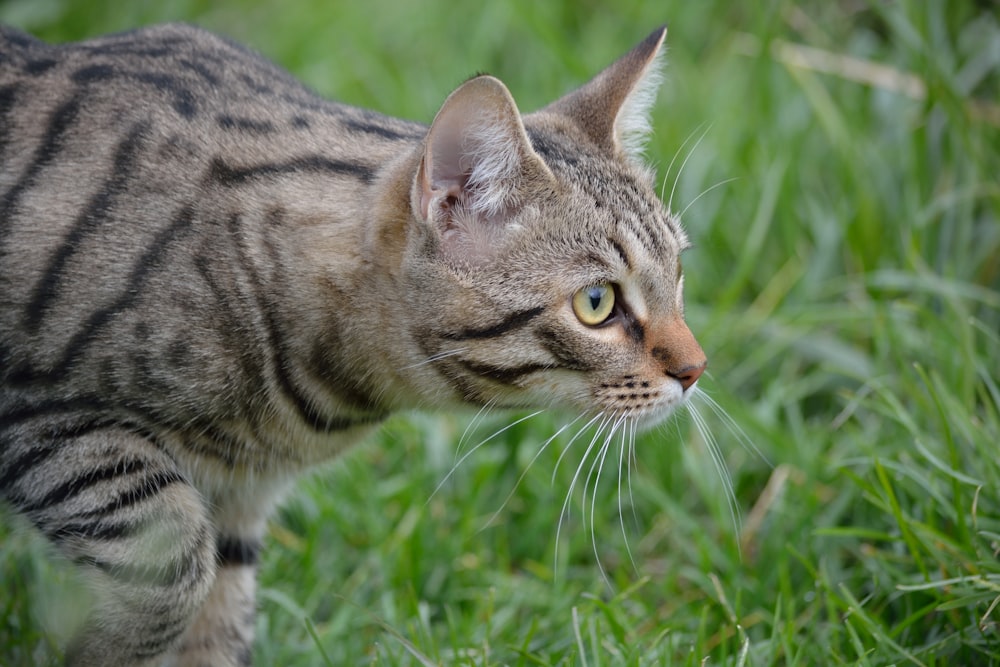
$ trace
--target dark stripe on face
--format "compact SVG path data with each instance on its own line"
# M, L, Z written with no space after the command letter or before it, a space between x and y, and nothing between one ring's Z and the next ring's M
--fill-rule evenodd
M64 147L66 137L78 117L81 106L83 94L79 92L52 112L43 137L35 152L32 161L23 175L5 194L0 209L0 238L4 236L5 229L10 223L16 212L21 197L26 190L33 186L35 180L40 172L59 157Z
M231 167L218 158L213 161L209 173L210 179L226 187L235 187L267 178L306 173L345 175L356 177L366 183L373 182L375 172L371 166L338 160L316 155L295 158L289 161L277 163L265 163L247 167Z
M458 341L476 339L485 339L498 337L515 330L522 328L545 311L545 307L537 307L513 313L504 320L494 325L478 329L469 328L461 331L442 334L441 337L450 340Z
M82 248L84 239L93 233L108 220L116 198L125 191L135 169L138 155L142 147L142 139L149 128L144 124L136 124L126 138L119 143L113 161L112 173L86 205L54 255L36 287L26 308L25 325L30 333L36 333L50 305L59 294L67 264Z
M629 256L622 245L619 242L612 238L609 242L617 253L627 270L632 270L633 266Z
M552 365L540 364L529 364L513 367L506 367L463 360L457 360L458 364L467 371L478 376L504 384L515 384L527 375L538 372L551 369Z
M584 362L581 358L575 347L571 345L564 335L547 328L541 328L536 333L539 343L547 351L557 360L559 368L576 371L586 372L594 370L593 365Z
M226 567L255 566L258 562L262 545L259 540L230 537L220 537L217 542L216 549L216 559L219 566Z

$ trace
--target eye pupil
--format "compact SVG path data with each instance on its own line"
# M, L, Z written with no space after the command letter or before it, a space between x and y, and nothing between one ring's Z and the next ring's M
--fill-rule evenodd
M583 288L577 291L572 300L572 305L578 319L583 323L589 326L598 326L609 320L614 311L615 293L611 285L607 283L600 283Z
M589 296L591 308L594 311L598 311L605 294L605 288L597 287L592 287L589 291Z

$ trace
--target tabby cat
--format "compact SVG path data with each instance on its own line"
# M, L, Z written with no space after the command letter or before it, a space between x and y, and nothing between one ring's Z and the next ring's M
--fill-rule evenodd
M707 361L683 319L680 255L688 241L655 194L653 175L640 159L666 29L658 30L589 83L537 112L522 117L504 83L483 74L463 83L446 100L429 127L325 101L249 50L192 26L166 25L54 47L12 29L0 28L0 493L78 567L94 593L94 608L66 650L69 665L248 665L251 659L256 564L269 513L297 475L371 433L394 410L416 406L558 406L642 427L658 423L689 397Z

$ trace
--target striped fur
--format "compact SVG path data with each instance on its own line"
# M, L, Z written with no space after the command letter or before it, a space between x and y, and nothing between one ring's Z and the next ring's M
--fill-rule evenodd
M66 652L70 665L243 665L251 663L255 570L269 513L295 475L365 437L394 410L417 406L552 404L655 424L685 400L705 362L683 320L678 257L686 237L653 193L652 176L637 162L635 130L644 126L664 31L659 30L583 88L539 111L522 117L504 84L484 75L456 89L429 127L322 100L280 70L242 47L192 27L168 25L54 47L0 27L0 495L77 564L94 591L94 608ZM573 294L595 284L612 284L618 305L602 326L587 326L573 313Z

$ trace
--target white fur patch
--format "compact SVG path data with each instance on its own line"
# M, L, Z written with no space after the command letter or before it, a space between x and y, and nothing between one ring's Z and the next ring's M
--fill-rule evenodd
M467 205L471 213L488 217L495 216L515 204L517 189L516 179L519 174L521 161L519 136L513 135L511 125L498 116L485 115L478 118L467 129L462 142L462 162L470 164L471 168L466 185L469 195Z
M615 119L614 126L615 136L619 144L631 159L640 161L652 130L651 119L651 111L663 79L663 71L665 64L665 47L661 46L621 106Z

